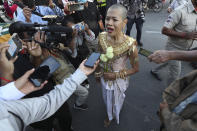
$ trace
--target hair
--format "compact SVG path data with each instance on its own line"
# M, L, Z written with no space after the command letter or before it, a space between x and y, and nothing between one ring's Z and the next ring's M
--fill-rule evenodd
M110 6L108 10L111 9L118 9L122 11L122 18L123 20L127 18L127 10L123 5L119 4L115 4L111 6Z
M32 9L35 5L35 0L22 0L24 5L28 6L28 8Z
M67 15L66 17L65 15L61 23L63 27L64 26L67 26L68 23L75 23L75 22L72 16L71 15Z

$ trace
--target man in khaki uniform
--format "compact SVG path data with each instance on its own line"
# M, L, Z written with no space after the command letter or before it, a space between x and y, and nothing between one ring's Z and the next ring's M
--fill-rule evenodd
M177 10L176 10L169 15L167 20L166 21L162 30L162 33L168 36L168 40L165 48L167 49L165 50L186 50L190 49L193 44L194 40L197 39L197 11L194 9L197 8L197 2L194 0L189 0L188 4L186 4L181 8ZM151 72L158 80L162 80L161 79L159 76L158 71L162 68L166 66L168 67L168 74L167 85L168 85L173 81L177 79L180 75L181 71L181 62L179 61L168 61L168 62L161 65L151 70Z

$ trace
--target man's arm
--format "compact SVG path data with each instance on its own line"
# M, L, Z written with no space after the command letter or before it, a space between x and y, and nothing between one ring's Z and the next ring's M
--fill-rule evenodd
M169 60L174 60L189 61L197 61L197 50L189 51L171 51L163 50L159 50L157 51L156 51L151 55L148 57L149 60L154 62L158 64L161 63L167 62Z
M5 85L1 87L0 88L0 100L16 100L20 99L25 96L25 94L19 90L19 89L15 87L14 82L12 82L10 83Z
M167 20L165 21L164 26L162 29L162 34L164 34L168 36L181 38L184 39L196 39L197 37L197 32L176 32L178 31L174 30L174 26L175 27L180 23L182 16L182 14L181 9L173 11L170 15L169 15Z
M41 97L33 98L29 99L25 99L16 101L9 101L5 103L6 105L4 106L7 110L8 111L20 117L23 121L25 126L30 124L31 123L35 122L40 121L49 117L56 112L59 107L71 96L76 89L78 85L82 83L87 77L86 75L88 75L92 73L93 72L98 64L98 61L97 63L94 68L94 69L91 69L84 66L85 61L83 61L78 70L72 75L69 78L65 79L63 83L59 85L55 86L55 89L51 91L47 94ZM20 84L19 81L18 84Z
M197 32L178 32L173 29L167 27L163 27L162 30L162 34L164 34L168 36L176 37L186 39L193 39L193 40L197 39Z

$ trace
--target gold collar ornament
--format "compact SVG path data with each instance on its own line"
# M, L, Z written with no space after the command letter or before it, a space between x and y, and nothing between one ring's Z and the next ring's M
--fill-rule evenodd
M112 47L113 49L114 57L110 60L112 61L121 57L122 56L123 56L129 53L129 56L131 52L132 54L135 49L136 48L134 43L137 41L131 37L125 35L125 41L122 43L118 45L113 45L115 46L110 45L107 41L107 32L103 32L99 34L99 43L103 52L107 52L106 51L108 47Z

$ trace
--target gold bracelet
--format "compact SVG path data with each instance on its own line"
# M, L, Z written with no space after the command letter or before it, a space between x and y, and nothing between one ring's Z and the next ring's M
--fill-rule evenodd
M97 77L97 78L102 76L103 75L102 72L95 72L94 76Z
M115 72L116 78L116 79L120 78L119 72Z
M119 71L120 77L122 80L124 76L123 75L122 71Z
M125 69L124 72L125 77L127 77L127 71Z
M95 72L95 75L99 75L103 73L101 72Z

